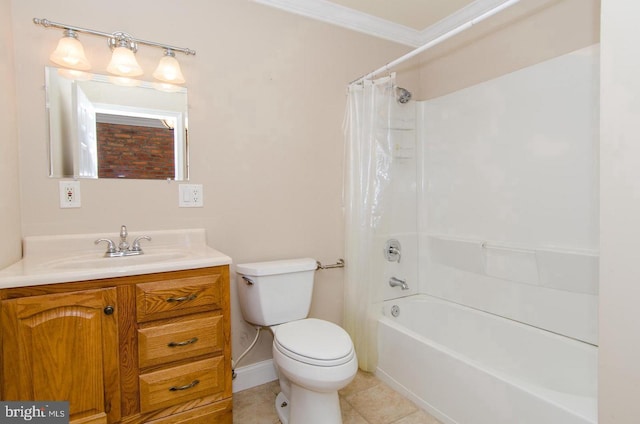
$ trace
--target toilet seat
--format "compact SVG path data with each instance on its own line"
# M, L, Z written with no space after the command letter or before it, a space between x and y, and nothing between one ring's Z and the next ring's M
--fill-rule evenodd
M327 321L311 318L280 324L274 331L274 347L284 355L290 358L306 364L325 367L339 366L352 360L355 354L352 342L346 331L337 325Z

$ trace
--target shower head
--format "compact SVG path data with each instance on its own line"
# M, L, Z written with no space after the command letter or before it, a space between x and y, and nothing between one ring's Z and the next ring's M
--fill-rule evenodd
M396 87L397 101L402 104L404 104L410 101L412 96L411 92L401 87Z

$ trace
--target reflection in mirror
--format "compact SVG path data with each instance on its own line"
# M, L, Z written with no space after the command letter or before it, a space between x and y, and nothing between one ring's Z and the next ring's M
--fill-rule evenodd
M158 85L136 80L116 80L108 76L80 73L72 77L68 71L46 66L47 109L49 115L50 153L50 177L156 179L188 180L187 103L187 89L170 85L170 90ZM135 81L135 86L122 85L127 82Z

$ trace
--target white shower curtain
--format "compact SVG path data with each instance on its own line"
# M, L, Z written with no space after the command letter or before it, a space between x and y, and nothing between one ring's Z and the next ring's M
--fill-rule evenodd
M345 179L344 201L345 205L346 257L344 327L354 342L360 368L366 371L374 371L377 363L376 331L377 325L377 315L373 305L381 300L380 287L376 287L373 261L382 259L382 252L374 251L376 235L384 224L383 216L390 180L391 156L391 141L390 126L391 112L395 99L395 74L373 81L366 79L363 83L350 85L348 89L348 104L346 124Z

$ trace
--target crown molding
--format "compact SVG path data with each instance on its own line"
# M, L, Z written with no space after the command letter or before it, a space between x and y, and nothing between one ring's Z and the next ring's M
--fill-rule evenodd
M506 0L477 0L457 11L438 22L420 31L419 37L419 43L416 47L421 46L458 27L476 18L508 1Z
M324 0L253 0L254 2L270 6L327 23L335 25L409 46L415 46L419 45L421 37L420 31L367 14Z
M431 26L421 31L339 5L326 0L253 0L254 2L273 7L310 18L402 44L407 46L418 47L423 45L443 34L481 15L491 9L505 2L507 0L477 0Z

